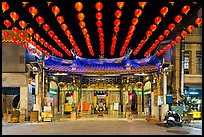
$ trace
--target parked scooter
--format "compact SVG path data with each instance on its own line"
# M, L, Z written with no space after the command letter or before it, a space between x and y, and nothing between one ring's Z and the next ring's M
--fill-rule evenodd
M175 111L167 111L166 116L165 114L164 122L163 122L167 128L168 127L181 126L182 128L182 120L180 115L178 115L180 114Z

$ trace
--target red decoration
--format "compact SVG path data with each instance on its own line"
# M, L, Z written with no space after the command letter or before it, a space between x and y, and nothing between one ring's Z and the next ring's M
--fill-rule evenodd
M183 30L182 29L181 36L184 37L187 35L187 31Z
M152 31L150 30L149 29L146 33L147 37L150 37L152 35Z
M12 27L12 31L15 33L18 33L19 29L16 27Z
M80 12L83 8L83 4L80 2L76 2L75 5L75 9Z
M165 31L164 29L164 35L167 36L168 36L170 32L167 28Z
M7 31L3 31L3 36L7 38L8 36L9 38L9 33Z
M101 28L99 28L97 29L98 33L102 33L103 31L103 29Z
M6 19L5 21L4 19L4 24L8 29L10 27L12 23L11 22L11 21Z
M150 27L150 29L153 33L156 29L158 27L154 24L153 23Z
M101 27L102 26L102 22L98 20L96 23L97 27Z
M182 13L186 14L187 15L188 11L189 13L190 7L189 5L185 5L182 9Z
M131 25L129 28L129 31L134 31L136 29L135 25Z
M40 37L41 36L37 33L36 34L35 32L34 37L37 41Z
M68 36L72 34L71 33L69 30L65 30L65 34Z
M25 38L26 35L22 32L21 31L19 35L22 39Z
M28 37L24 40L26 40L26 42L30 43L31 41L32 40Z
M119 26L120 24L121 23L119 19L116 19L114 22L115 26Z
M115 14L116 18L120 18L122 14L121 10L116 10Z
M102 13L98 12L97 11L96 16L97 20L101 20L102 18Z
M162 18L159 16L155 18L154 21L157 25L161 22Z
M187 27L187 31L191 33L194 29L194 25L190 25Z
M42 45L45 41L43 38L40 38L39 41Z
M178 23L182 20L182 16L181 15L177 15L174 19L175 22Z
M38 14L38 10L33 6L29 8L29 12L30 12L33 18L34 18L35 15Z
M59 10L58 6L53 6L52 8L52 12L53 12L55 16L60 13L60 8Z
M27 46L29 45L25 44L23 46L25 49L29 47Z
M146 6L147 2L138 2L138 4L143 10L145 6Z
M54 41L57 41L58 40L58 36L54 35L53 38Z
M178 42L182 39L180 38L182 37L178 36L175 38L176 42Z
M42 23L44 23L44 21L43 17L39 16L36 18L36 20L40 26Z
M172 39L171 44L173 47L176 43L176 41L174 40L173 41Z
M168 11L168 7L163 7L160 11L160 12L165 18L165 14L166 15Z
M11 19L12 18L15 24L15 21L19 19L19 15L15 12L11 12L10 15Z
M30 26L28 29L27 27L27 31L31 36L34 32L34 31Z
M142 13L142 10L140 9L136 9L134 13L134 14L138 19L139 15L140 17Z
M175 25L176 24L172 23L170 25L169 23L168 29L172 31L175 27Z
M85 27L84 29L83 27L82 32L84 35L88 33L88 31Z
M12 41L15 42L18 40L15 36L12 36Z
M80 21L84 20L85 16L83 13L78 13L77 17Z
M64 18L61 16L57 16L57 21L58 21L60 25L64 22Z
M64 22L61 26L62 30L64 30L64 31L68 29L68 27Z
M95 4L95 8L99 11L102 10L103 6L104 5L100 2L98 2Z
M50 31L50 26L48 24L44 24L43 27L43 29L47 32L49 29Z
M165 38L163 37L165 36L161 35L157 38L161 41Z
M81 29L85 27L86 25L84 21L80 21L79 24L79 25L81 28Z
M27 23L25 21L21 20L19 23L19 24L23 30L26 26L27 28Z
M132 20L132 24L135 25L138 23L138 18L133 18Z
M198 17L195 21L195 24L199 25L197 26L200 27L200 25L202 22L202 17Z
M119 7L121 10L124 5L124 2L117 2L118 9Z
M55 31L49 30L48 34L51 38L52 37L55 35L54 32Z
M23 42L22 44L22 41L18 40L17 43L19 46L22 46Z
M169 44L165 47L168 49L172 48L171 47L171 44Z
M2 7L3 13L10 8L9 7L9 6L7 2L2 2Z
M119 31L119 27L115 26L114 28L114 32L118 33L117 32Z
M154 44L158 45L160 41L157 39L154 41Z
M144 45L142 44L145 44L145 40L141 40L140 43L140 44Z

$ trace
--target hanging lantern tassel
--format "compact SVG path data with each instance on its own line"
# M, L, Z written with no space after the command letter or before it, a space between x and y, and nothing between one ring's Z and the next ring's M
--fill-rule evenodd
M48 6L49 7L52 2L47 2Z
M29 2L22 2L23 6L24 9Z

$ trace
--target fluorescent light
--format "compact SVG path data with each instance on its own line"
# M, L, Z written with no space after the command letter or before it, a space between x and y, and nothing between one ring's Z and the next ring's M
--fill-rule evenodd
M143 74L139 73L135 73L134 75L141 76L147 76L149 74L141 73Z
M55 73L52 75L67 75L67 73Z

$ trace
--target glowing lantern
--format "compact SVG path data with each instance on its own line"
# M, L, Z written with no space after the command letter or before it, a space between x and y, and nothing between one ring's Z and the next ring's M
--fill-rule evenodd
M103 19L102 18L102 13L98 12L96 14L96 18L99 20Z
M154 41L155 46L156 45L158 45L160 41L157 39Z
M168 36L170 32L167 28L165 31L164 29L164 35L167 36Z
M132 36L133 35L133 31L128 31L128 36Z
M71 33L69 30L66 30L65 33L68 37Z
M99 28L97 29L98 33L102 33L103 31L103 29L101 28Z
M100 27L102 26L102 22L98 20L96 23L97 26Z
M100 2L98 2L95 4L95 8L99 11L102 10L103 6L104 5Z
M149 29L146 33L147 37L150 37L152 35L152 31L150 30Z
M134 14L137 18L142 14L142 10L140 9L136 9L134 13Z
M38 10L33 6L29 8L29 11L32 16L33 19L35 15L38 14Z
M187 28L188 32L190 32L190 33L194 30L194 26L193 25L189 25Z
M160 11L160 12L165 18L165 14L166 15L168 11L168 7L163 7Z
M168 29L172 30L171 31L175 28L175 24L174 23L170 23L172 24L169 24Z
M189 13L190 7L189 5L185 5L182 9L182 13L186 14L187 15L188 11Z
M34 32L34 31L30 26L28 29L27 27L27 31L31 36Z
M43 46L44 45L46 47L48 47L49 43L48 42L44 42Z
M36 34L35 32L34 37L36 40L39 40L40 36L37 32Z
M116 19L114 22L115 26L119 26L120 24L121 23L119 19Z
M29 45L25 44L23 46L25 49L29 47L27 46Z
M144 8L145 7L147 2L138 2L138 4L143 10Z
M158 27L154 24L153 23L150 27L150 29L153 33L156 29Z
M115 14L116 18L120 18L122 14L121 10L116 10Z
M54 41L57 41L58 40L58 36L54 35L53 38Z
M49 36L52 37L55 35L54 32L55 31L50 30L48 33Z
M157 25L161 22L162 18L159 16L155 18L154 21Z
M30 43L31 41L32 40L28 37L24 40L26 40L26 42Z
M84 21L80 21L79 24L80 27L83 28L86 26L85 22Z
M115 26L117 27L114 27L114 31L117 33L119 31L119 27Z
M37 52L34 48L33 53L35 54Z
M76 2L75 5L75 9L80 12L83 8L83 4L80 2Z
M132 20L132 24L135 25L138 23L138 18L133 18Z
M177 15L174 19L175 22L178 23L182 20L182 16L181 15Z
M161 35L157 38L161 41L165 38L163 37L165 36Z
M68 29L68 27L64 22L61 26L62 30L64 30L64 31Z
M141 40L140 43L141 45L145 44L145 40Z
M64 18L61 16L57 16L57 20L60 24L60 25L64 22Z
M22 41L18 40L17 43L19 46L22 46L23 42L22 44Z
M176 43L176 41L174 40L173 41L172 39L171 44L173 47Z
M32 41L31 40L31 44L34 46L36 46L36 42Z
M19 15L15 12L11 12L10 15L11 19L12 18L15 24L15 21L19 19Z
M133 31L137 28L133 25L132 25L129 27L129 31Z
M117 5L121 10L124 5L124 2L117 2Z
M2 2L2 7L3 13L10 8L9 7L9 6L7 2Z
M11 21L10 21L6 19L5 21L4 19L4 24L8 29L11 25Z
M182 29L181 36L184 37L187 35L187 31L183 30Z
M23 39L23 37L24 39L26 35L22 32L18 35Z
M42 45L45 41L43 38L40 38L39 41Z
M12 36L12 41L15 42L18 40L15 36Z
M12 27L12 31L15 33L18 33L19 29L16 27Z
M83 27L82 32L84 35L87 34L88 31L85 27L84 29Z
M43 29L47 32L49 29L50 31L50 26L48 24L44 24L43 27Z
M9 35L10 34L6 31L3 31L3 36L7 38Z
M19 23L19 24L23 30L26 26L27 28L27 23L25 21L21 20Z
M202 22L202 17L198 17L195 21L195 24L199 25L197 26L200 27L200 25Z
M56 16L56 15L60 13L60 8L59 10L58 6L53 6L52 9L53 14L54 12L55 18Z
M172 48L171 47L171 44L169 44L165 47L168 49Z
M39 16L36 18L36 20L40 26L42 23L44 23L44 21L43 17Z
M178 36L175 38L176 42L178 42L182 39L180 38L182 37Z
M104 37L104 35L105 34L101 33L99 35L100 39L102 37Z
M83 13L79 13L77 16L77 17L80 21L84 20L85 16Z

